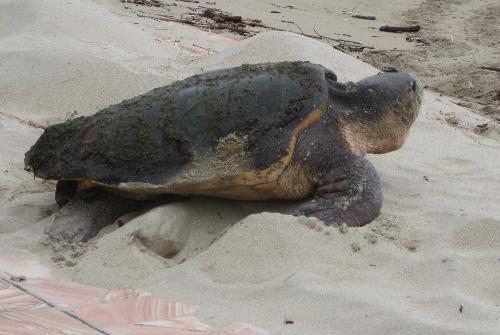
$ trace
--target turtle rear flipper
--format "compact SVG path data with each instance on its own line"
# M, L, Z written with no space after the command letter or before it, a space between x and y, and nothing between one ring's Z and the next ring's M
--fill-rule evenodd
M55 198L56 202L61 209L71 198L72 198L77 194L78 190L78 184L76 181L70 180L61 180L56 183Z
M122 215L135 211L143 206L142 202L135 201L110 194L99 188L91 188L78 193L74 196L67 200L65 206L55 213L51 224L46 227L45 232L52 241L71 243L86 242L98 234L101 229L111 224ZM61 183L59 180L58 188L72 188L72 183Z
M344 223L349 226L361 226L367 224L378 216L382 202L382 196L380 179L373 165L367 160L363 158L353 158L353 160L345 164L339 169L333 171L323 179L322 183L317 190L313 198L307 201L294 211L294 215L301 215L317 217L323 221L326 225L340 225Z

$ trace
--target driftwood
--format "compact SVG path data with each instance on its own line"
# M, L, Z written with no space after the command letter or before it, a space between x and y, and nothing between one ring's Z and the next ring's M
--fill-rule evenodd
M418 25L410 26L391 26L385 25L387 26L381 26L379 29L380 31L389 32L399 33L404 32L417 32L422 28Z
M206 9L202 14L201 16L212 19L216 22L221 23L231 22L235 22L237 23L242 22L242 17L240 16L235 16L229 15L217 10L213 9Z
M364 19L369 20L376 20L376 17L375 16L359 15L350 15L354 18Z
M481 66L480 68L486 70L498 72L500 72L500 67L485 66Z

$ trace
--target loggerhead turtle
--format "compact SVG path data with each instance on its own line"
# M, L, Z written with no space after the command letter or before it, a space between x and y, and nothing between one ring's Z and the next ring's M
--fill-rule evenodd
M367 153L380 154L395 150L402 146L418 113L422 98L422 85L413 74L394 71L378 74L357 82L340 83L333 72L320 65L307 62L282 62L247 65L208 72L190 77L104 109L92 116L78 118L48 127L26 155L25 166L39 178L58 180L55 197L60 207L80 190L96 187L130 198L147 199L163 194L198 195L244 200L287 199L304 199L293 212L294 215L314 216L329 224L363 225L374 219L380 211L382 197L379 176L370 162L363 157Z

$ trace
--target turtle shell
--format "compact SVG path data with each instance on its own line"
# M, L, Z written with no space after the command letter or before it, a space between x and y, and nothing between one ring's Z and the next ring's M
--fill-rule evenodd
M169 193L217 195L230 198L259 198L256 196L239 196L232 192L220 191L236 184L269 184L290 161L298 135L308 124L318 119L328 100L327 80L337 80L334 74L322 66L305 62L282 62L250 65L218 70L193 76L106 108L91 116L78 118L48 127L26 155L25 163L37 177L60 180L80 180L133 193Z

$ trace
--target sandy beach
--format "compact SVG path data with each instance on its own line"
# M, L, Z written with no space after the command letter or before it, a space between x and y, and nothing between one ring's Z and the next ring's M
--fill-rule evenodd
M31 258L56 278L99 287L143 289L156 295L199 306L197 316L205 323L219 328L236 320L246 322L266 330L270 334L500 334L500 134L498 130L499 72L480 69L480 65L499 66L498 4L494 1L436 1L398 1L351 2L347 1L247 1L218 0L216 4L170 1L159 7L109 0L72 0L68 1L0 0L0 270L11 272L1 258L19 254ZM315 219L278 214L283 203L259 203L200 198L168 203L107 226L88 242L73 245L50 242L43 230L63 214L54 201L55 182L36 179L24 169L24 155L47 126L79 116L92 114L105 107L197 73L249 63L274 62L299 59L323 65L337 74L339 81L356 81L380 71L375 67L391 66L416 72L429 89L425 91L423 106L404 147L389 154L367 156L381 175L384 199L381 215L367 226L340 230ZM250 36L158 19L162 15L178 18L200 6L215 7L246 18L258 19L269 26L298 33L253 27ZM417 23L424 27L416 36L431 42L429 46L407 41L408 34L381 33L377 28L383 24L399 25ZM316 33L322 35L354 41L369 47L360 52L338 50L339 42L304 36ZM182 248L173 255L162 251L161 241L182 239ZM142 231L157 229L160 242L145 245L140 238ZM377 16L375 21L351 18L352 13ZM16 275L37 276L24 269L18 269Z

